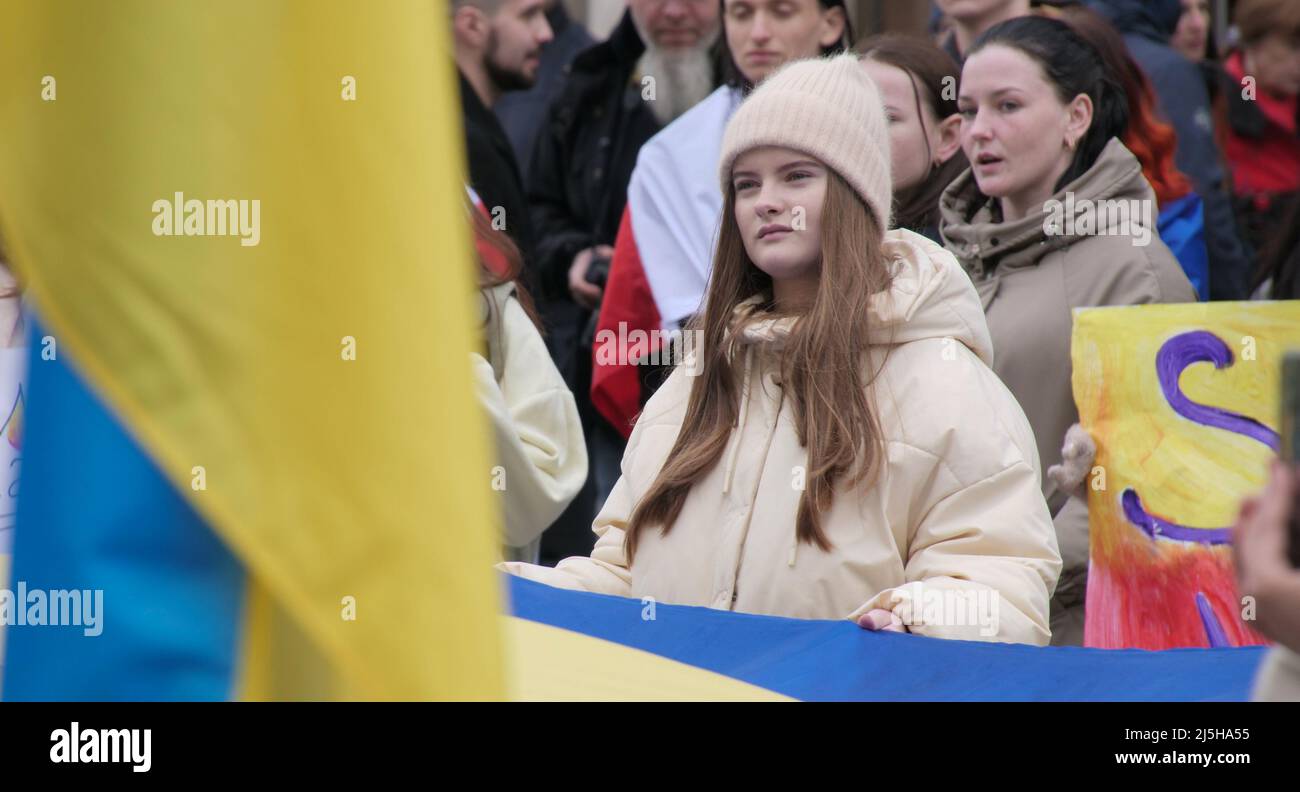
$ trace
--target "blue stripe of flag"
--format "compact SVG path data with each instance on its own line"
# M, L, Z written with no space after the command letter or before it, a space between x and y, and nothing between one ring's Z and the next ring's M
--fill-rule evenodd
M68 349L60 343L55 360L42 360L44 329L33 321L19 495L10 590L16 595L20 580L28 590L102 590L101 634L87 636L86 613L80 626L8 626L0 698L7 700L215 700L231 698L237 656L245 578L240 564L68 363Z
M1152 651L1044 647L945 640L893 633L869 633L850 621L797 620L656 603L652 620L642 600L563 590L511 576L509 586L513 615L641 649L806 701L859 700L912 701L1065 701L1116 700L1137 701L1248 700L1254 676L1266 650L1262 647Z

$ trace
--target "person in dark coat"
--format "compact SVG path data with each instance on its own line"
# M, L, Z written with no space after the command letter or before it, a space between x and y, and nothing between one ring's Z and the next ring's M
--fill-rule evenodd
M720 81L711 47L720 31L720 8L716 0L689 0L664 4L655 0L630 0L628 9L608 38L582 52L568 65L566 83L549 108L537 136L527 188L533 227L537 229L536 266L544 291L554 296L548 316L548 345L557 366L575 394L588 443L591 506L599 507L617 480L624 439L590 406L590 383L594 313L602 298L603 278L625 207L627 186L641 146L667 123L713 91ZM543 537L542 563L589 552L595 539L590 529L592 512L565 516ZM581 494L570 510L576 513L584 507Z
M537 282L533 233L522 176L507 135L491 108L503 92L528 89L536 80L542 49L553 37L545 16L544 0L452 0L452 24L455 58L459 76L470 184L492 217L496 230L504 230L518 246L524 259L524 283L534 292Z
M529 90L507 92L496 103L493 108L509 139L526 186L536 137L550 105L563 90L568 78L567 68L575 56L595 44L595 40L582 24L571 19L561 0L546 0L547 7L546 16L555 38L542 50L536 82Z

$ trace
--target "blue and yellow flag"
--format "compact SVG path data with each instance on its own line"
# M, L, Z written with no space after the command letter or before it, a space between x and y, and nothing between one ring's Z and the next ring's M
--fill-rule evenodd
M276 0L49 2L10 4L0 31L0 237L38 320L31 337L27 434L10 580L4 699L497 698L504 695L498 585L491 572L497 528L489 497L490 466L469 383L473 282L463 204L463 153L446 12L439 2L310 3Z
M1260 647L1157 651L1047 647L944 639L889 632L868 632L850 620L808 620L745 614L559 589L521 578L508 580L513 609L509 634L515 654L515 696L526 699L824 701L1248 701L1266 648ZM948 618L966 618L958 611Z

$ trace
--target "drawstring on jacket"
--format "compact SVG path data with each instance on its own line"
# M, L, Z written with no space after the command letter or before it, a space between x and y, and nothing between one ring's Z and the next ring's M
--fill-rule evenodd
M743 433L748 419L751 400L751 391L750 380L754 366L754 344L751 339L744 339L745 355L741 388L741 402L737 420L734 430L736 436L732 447L729 451L724 471L723 494L728 494L732 488L740 450ZM791 541L787 561L789 568L796 564L799 540L796 524L791 531ZM780 404L777 408L778 417L774 419L772 428L768 435L767 446L764 450L763 459L767 458L767 453L775 434L779 420Z
M723 495L730 492L738 459L744 428L746 424L751 400L750 391L750 379L753 366L753 344L746 344L741 391L741 404L735 429L736 435L735 441L729 452L724 472ZM791 541L787 564L791 567L795 566L799 540L796 526L791 535ZM769 447L772 437L770 433L768 440ZM775 421L772 432L775 433Z
M749 382L753 352L753 346L746 343L745 361L743 369L744 373L741 389L741 404L736 428L737 436L729 455L725 470L723 489L723 494L727 494L730 490L734 474L741 442L741 438L747 417L750 399L749 394Z

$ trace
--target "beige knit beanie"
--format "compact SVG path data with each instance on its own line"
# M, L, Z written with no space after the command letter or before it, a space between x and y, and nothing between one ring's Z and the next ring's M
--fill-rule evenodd
M724 194L730 187L732 166L739 155L759 146L782 146L810 154L838 173L855 190L880 221L882 231L890 227L892 195L887 121L879 92L853 53L829 57L801 60L789 63L762 82L739 107L727 126L723 139L719 173Z

